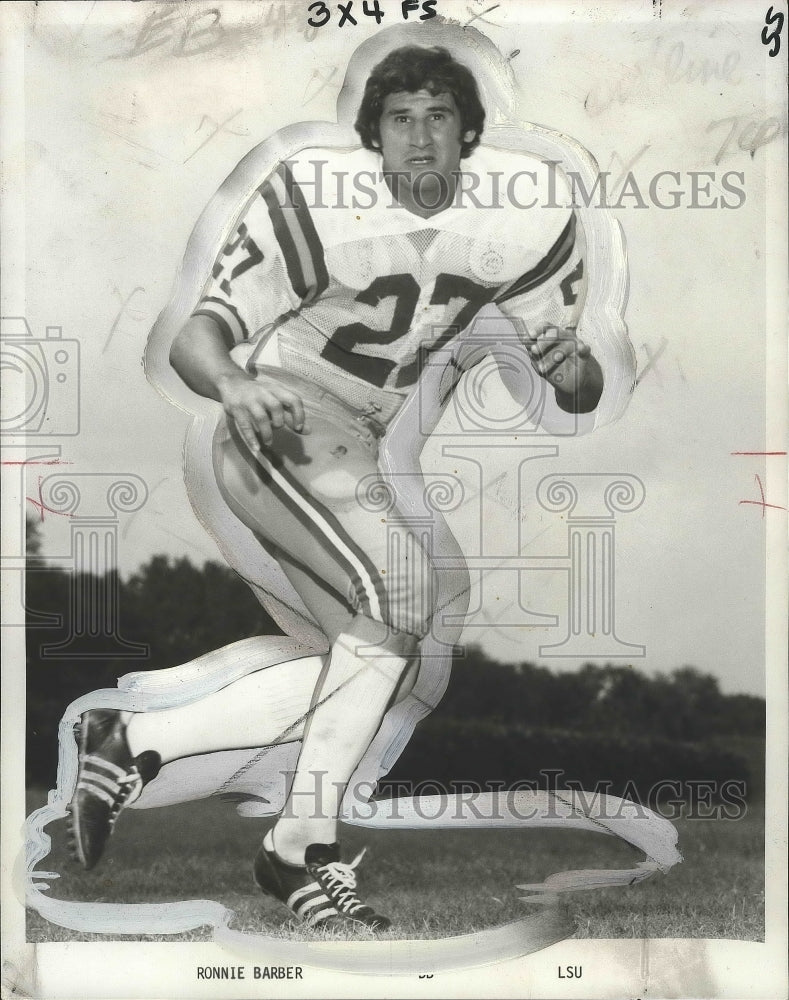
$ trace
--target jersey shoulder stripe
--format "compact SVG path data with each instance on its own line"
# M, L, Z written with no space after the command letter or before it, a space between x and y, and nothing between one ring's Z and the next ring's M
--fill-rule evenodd
M259 190L266 203L273 228L284 258L290 282L297 295L305 302L313 301L328 287L329 281L323 246L316 230L304 194L287 165L281 162L271 177Z
M502 292L495 298L495 302L499 304L517 296L527 293L545 282L558 272L569 260L575 243L576 233L576 217L574 212L570 217L562 232L548 252L535 267L526 272L504 288Z

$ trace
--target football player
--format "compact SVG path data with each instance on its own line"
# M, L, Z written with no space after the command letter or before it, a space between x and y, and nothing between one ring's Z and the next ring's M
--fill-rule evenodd
M328 639L329 656L293 661L245 678L194 705L146 716L92 710L81 720L78 786L70 809L78 855L88 868L98 860L120 809L165 761L186 753L301 739L301 748L286 807L266 836L255 861L256 882L313 927L349 919L382 931L390 921L358 898L353 867L341 862L336 830L344 789L390 708L413 688L421 639L430 631L435 608L434 572L416 536L404 526L400 560L389 558L392 525L363 502L360 485L378 474L379 443L433 354L447 347L489 303L519 322L533 367L553 388L560 410L587 414L596 408L604 387L602 366L576 334L585 281L582 243L572 208L558 203L553 167L525 154L480 147L485 115L473 74L444 48L407 46L394 50L372 70L355 123L363 147L352 152L311 148L276 166L246 206L190 318L172 344L171 364L192 391L220 402L224 412L214 443L214 474L228 506L275 558ZM261 706L261 719L247 734L234 723L252 702ZM499 178L486 192L490 208L478 208L474 181ZM527 208L514 181L525 177L533 197ZM452 585L460 601L468 583L462 574ZM213 736L206 737L204 720L210 717Z

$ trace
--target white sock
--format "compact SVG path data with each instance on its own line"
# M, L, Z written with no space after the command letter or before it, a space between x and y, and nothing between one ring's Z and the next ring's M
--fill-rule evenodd
M317 701L311 712L288 801L274 829L277 854L285 861L294 864L304 864L304 850L310 843L333 843L336 839L338 815L345 786L380 726L383 716L407 663L406 659L392 654L382 647L371 647L352 636L342 634L333 645L325 673L316 690Z
M324 662L321 656L312 656L273 665L247 675L227 686L192 703L170 709L130 714L126 734L132 756L136 756L146 750L156 750L164 763L182 757L222 750L261 747L280 742L290 742L302 738L304 721Z

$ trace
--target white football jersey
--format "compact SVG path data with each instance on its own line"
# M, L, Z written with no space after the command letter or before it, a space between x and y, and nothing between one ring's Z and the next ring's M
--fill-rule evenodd
M246 205L235 232L220 253L195 313L211 316L234 341L233 359L249 370L276 365L308 379L354 407L375 413L387 423L416 383L425 360L463 330L485 304L495 303L505 315L519 318L524 333L540 323L569 327L577 325L583 299L584 269L580 237L564 181L552 168L531 155L480 147L461 164L462 175L452 206L426 219L414 215L395 201L381 172L381 156L366 150L308 149L276 166Z

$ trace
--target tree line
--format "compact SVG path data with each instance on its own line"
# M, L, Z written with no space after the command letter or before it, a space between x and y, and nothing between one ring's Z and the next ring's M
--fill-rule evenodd
M279 629L244 582L226 566L210 561L198 567L185 558L153 557L126 581L111 573L105 579L87 579L47 566L40 556L40 542L35 528L29 532L26 588L27 646L27 768L30 782L52 784L57 762L57 726L69 702L98 688L115 687L119 676L134 670L152 670L173 666L240 639L259 634L280 634ZM435 714L435 721L451 725L485 723L500 733L537 730L624 735L693 742L731 737L758 737L764 734L765 700L747 694L723 695L715 677L684 665L668 675L651 676L630 665L586 664L575 672L559 673L527 661L512 664L498 662L473 645L455 662L449 688ZM116 595L117 629L125 645L103 656L103 641L90 639L56 648L68 640L75 592Z

